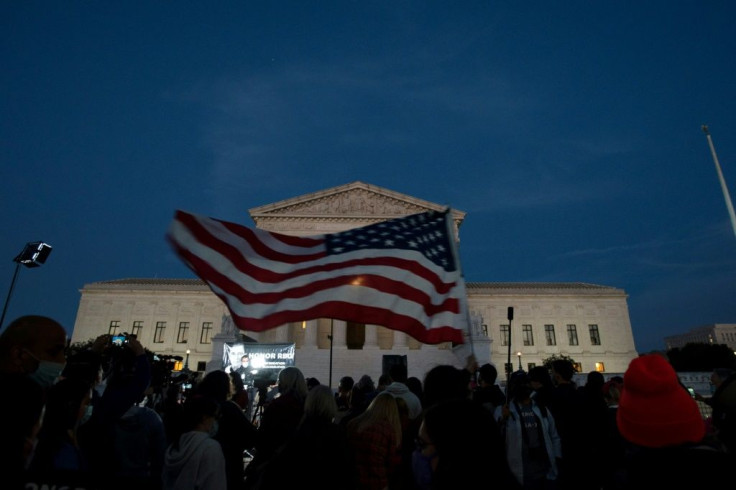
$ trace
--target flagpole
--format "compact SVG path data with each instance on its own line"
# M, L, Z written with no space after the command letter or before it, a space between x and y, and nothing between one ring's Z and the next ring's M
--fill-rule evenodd
M464 306L463 307L465 310L465 314L467 321L468 336L470 345L471 355L475 358L473 339L473 335L472 320L470 314L469 308L467 302L467 296L461 299Z
M729 214L734 233L736 236L736 215L728 190L716 153L711 136L706 125L702 125L702 129L706 136L716 168L719 180Z
M467 296L461 299L467 320L468 335L471 353L470 357L466 361L466 369L473 365L477 366L475 354L474 350L473 337L473 332L472 321L469 309L467 302ZM471 372L471 377L474 387L477 383L477 368L475 372ZM464 278L461 277L464 283Z
M445 220L448 236L453 238L449 241L452 247L452 253L455 259L455 263L460 267L460 263L458 242L454 226L451 215L451 206L447 205L444 210ZM470 345L471 355L475 358L472 323L469 306L467 300L467 293L462 297L460 298L461 306L464 310L464 314L466 319L467 324L468 336ZM460 277L463 284L463 289L465 289L465 283L464 272L460 269Z
M332 389L332 380L333 358L333 337L334 319L331 319L330 334L328 337L330 341L329 367L329 373L328 386Z

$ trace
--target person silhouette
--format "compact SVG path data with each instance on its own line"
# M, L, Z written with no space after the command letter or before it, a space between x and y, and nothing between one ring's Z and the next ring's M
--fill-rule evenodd
M30 376L45 389L54 384L61 374L66 364L67 335L64 327L52 318L38 315L26 315L16 319L6 326L0 337L0 373L21 373Z
M675 370L666 358L659 354L647 354L632 360L624 375L624 381L616 416L617 426L622 437L628 442L625 458L626 470L622 488L633 489L674 488L716 488L731 477L733 456L722 450L718 450L707 442L705 422L695 400L681 383ZM707 468L707 471L696 471L697 468Z
M511 470L519 483L526 489L535 489L554 488L558 473L557 462L562 455L560 436L557 431L554 418L546 408L538 405L531 395L533 391L528 374L523 371L517 371L510 376L508 388L509 402L496 408L494 414L505 434L506 454Z

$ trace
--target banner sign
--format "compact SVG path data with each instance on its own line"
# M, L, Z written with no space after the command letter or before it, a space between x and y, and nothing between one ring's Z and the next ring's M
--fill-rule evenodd
M295 343L266 343L240 342L238 343L225 343L222 360L223 368L226 372L236 371L242 374L246 383L251 378L267 380L271 383L276 383L280 369L294 365L295 353Z

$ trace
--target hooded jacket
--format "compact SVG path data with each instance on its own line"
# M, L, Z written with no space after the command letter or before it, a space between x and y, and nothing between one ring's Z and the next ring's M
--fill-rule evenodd
M518 410L518 405L510 402L509 407L511 414L508 420L503 421L503 406L496 407L494 415L499 424L505 432L505 439L508 463L511 470L519 483L524 484L523 449L522 417ZM546 453L549 463L549 469L547 475L547 480L556 480L558 476L557 459L562 457L560 438L556 428L554 417L549 412L545 415L537 404L532 400L531 408L541 425L541 432Z
M225 460L220 444L203 431L189 431L180 437L178 447L174 443L166 449L164 468L162 477L164 490L227 490L225 467Z
M163 422L157 412L150 408L133 405L115 424L115 460L117 464L117 472L118 476L143 477L155 477L157 481L160 477L166 445L166 439Z
M384 391L390 393L395 397L403 398L406 402L409 410L409 418L414 420L422 414L422 404L420 399L412 392L410 390L406 384L399 382L394 382L386 387Z

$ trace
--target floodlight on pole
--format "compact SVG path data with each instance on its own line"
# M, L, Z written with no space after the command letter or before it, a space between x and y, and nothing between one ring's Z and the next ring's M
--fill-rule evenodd
M16 265L8 294L4 306L2 314L0 317L0 328L2 328L7 309L21 265L23 265L28 268L38 267L45 262L52 249L49 244L42 242L28 242L25 246L21 253L13 259Z
M718 177L722 190L734 234L736 235L736 213L734 210L733 204L721 169L712 139L707 126L703 124L702 129L706 136L716 169Z

